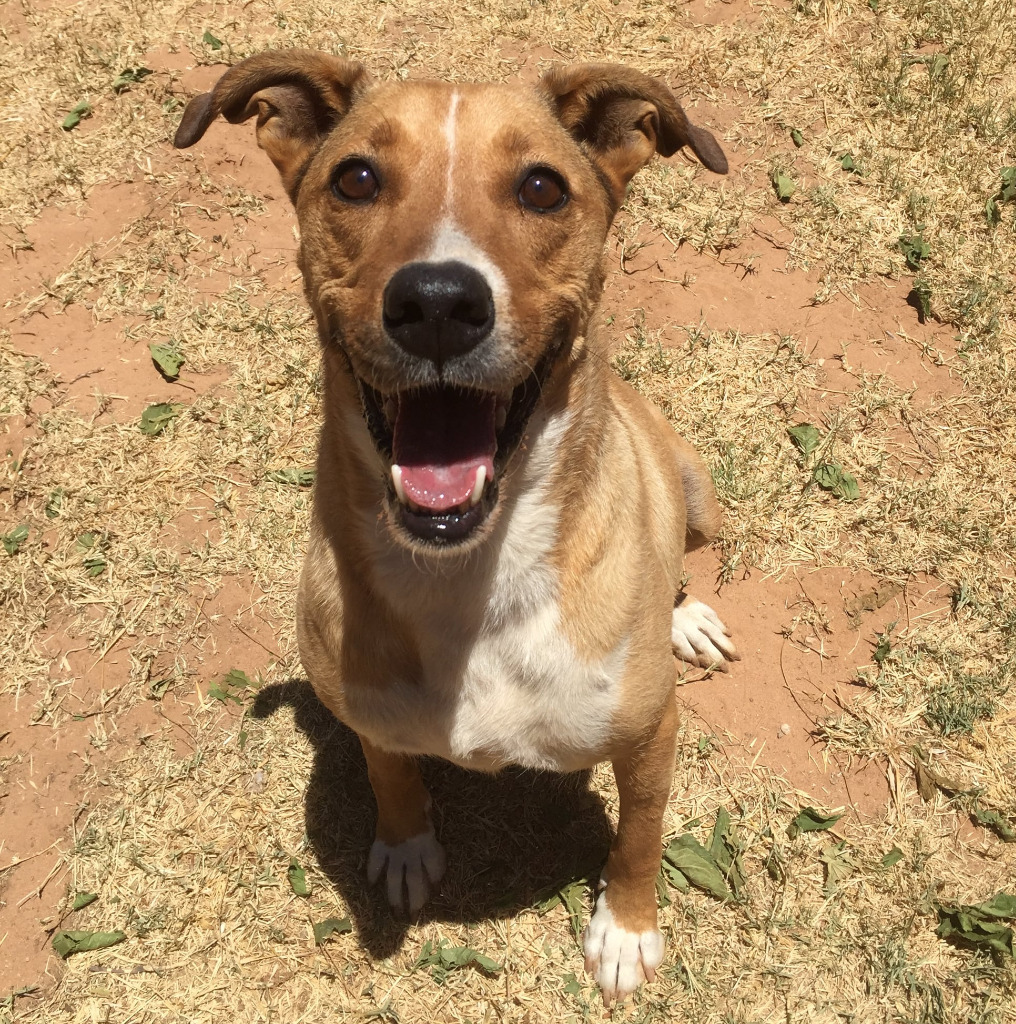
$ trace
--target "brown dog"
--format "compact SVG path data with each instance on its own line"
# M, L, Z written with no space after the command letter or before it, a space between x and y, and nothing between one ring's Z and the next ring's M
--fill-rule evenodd
M675 749L674 647L689 662L718 665L737 656L714 612L693 599L674 607L686 544L698 546L715 536L720 516L707 470L656 409L613 375L592 322L603 284L602 249L630 177L654 155L688 146L713 172L726 173L726 158L710 133L691 124L666 86L623 66L583 65L553 69L535 86L372 81L359 64L320 53L293 50L263 53L228 70L213 91L190 101L175 139L177 147L194 145L219 113L235 124L257 115L257 141L275 163L298 214L301 236L299 261L324 350L325 408L311 536L301 584L297 626L302 664L322 701L360 736L378 806L377 836L366 867L371 882L385 875L390 903L417 911L445 869L415 755L433 755L488 772L511 763L566 772L611 760L620 794L620 819L585 942L586 961L608 1004L652 977L664 954L654 888Z

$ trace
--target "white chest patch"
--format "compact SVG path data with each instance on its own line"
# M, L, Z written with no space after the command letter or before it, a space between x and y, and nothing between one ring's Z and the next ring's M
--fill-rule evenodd
M473 590L468 569L448 577L394 570L384 586L394 606L413 626L422 665L421 680L393 680L371 688L350 687L348 710L351 725L381 747L408 753L436 755L467 767L491 770L510 764L563 771L587 767L600 759L606 746L627 661L628 641L623 639L605 657L589 662L580 657L561 627L558 580L548 559L558 531L558 513L548 498L548 477L569 419L566 414L545 425L533 443L524 469L519 496L509 515L492 573L476 572L485 582L481 593Z

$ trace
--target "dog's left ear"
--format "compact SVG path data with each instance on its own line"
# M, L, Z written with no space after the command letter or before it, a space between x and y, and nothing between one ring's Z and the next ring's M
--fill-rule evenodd
M241 62L228 70L210 93L199 94L188 103L174 139L175 148L186 148L196 143L220 113L231 123L241 123L257 114L257 141L276 165L287 191L294 202L303 171L322 140L346 113L356 98L370 86L370 78L361 64L321 52L293 49L264 52Z
M667 157L687 145L708 169L720 174L727 174L727 159L715 138L709 131L691 124L674 95L663 82L621 65L601 64L555 66L541 77L539 87L550 100L565 128L582 144L612 182L618 202L622 200L627 182L657 152Z

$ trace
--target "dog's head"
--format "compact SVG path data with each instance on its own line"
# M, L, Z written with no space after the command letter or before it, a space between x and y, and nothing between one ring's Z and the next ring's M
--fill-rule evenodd
M486 534L497 508L499 479L519 448L545 381L581 335L602 288L601 255L607 231L632 176L657 152L667 156L687 145L711 171L726 173L727 161L712 134L689 123L679 103L664 84L626 67L593 64L554 68L535 86L372 81L360 64L310 51L289 50L261 54L230 68L213 90L190 101L174 141L181 149L195 143L219 113L235 124L257 115L257 141L274 162L297 211L301 232L300 266L324 342L343 352L361 397L364 421L386 479L385 511L396 536L410 546L468 547Z

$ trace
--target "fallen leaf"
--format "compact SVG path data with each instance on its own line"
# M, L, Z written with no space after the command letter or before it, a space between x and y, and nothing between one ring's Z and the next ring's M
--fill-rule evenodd
M795 838L801 833L830 830L843 816L843 812L824 814L813 807L809 806L801 810L788 827L787 834L791 839Z
M918 311L919 322L923 324L933 316L931 301L932 293L930 286L926 282L915 280L914 285L906 297L907 304Z
M140 82L145 78L152 74L152 70L145 67L139 67L137 68L125 68L113 82L111 87L114 92L118 94L129 88L130 85Z
M836 463L823 463L816 467L813 473L813 479L822 489L831 492L835 497L848 501L859 500L860 494L859 488L856 478Z
M300 865L296 859L292 857L287 872L287 876L291 889L295 895L303 897L310 895L311 889L307 881L305 871Z
M155 436L162 433L168 426L180 413L181 406L174 403L157 403L147 407L143 412L140 421L140 428L143 433L150 436Z
M771 175L771 181L777 196L780 201L785 203L788 202L795 192L796 187L793 181L789 176L777 171L773 171Z
M8 533L0 536L0 540L8 556L14 556L27 539L29 535L29 528L27 524L20 524Z
M721 900L729 899L731 894L722 872L709 851L702 847L690 834L686 833L671 841L664 854L665 860L676 869L693 885Z
M922 232L911 235L905 233L899 237L899 247L909 268L915 271L919 269L921 262L929 256L931 251L929 243L924 240Z
M823 848L819 858L824 866L825 872L824 895L829 896L833 895L839 890L840 884L853 872L853 865L846 853L846 841L841 841Z
M728 885L736 896L741 894L745 881L742 859L742 846L738 840L729 814L724 807L718 809L709 851L714 861L720 869Z
M62 123L62 127L64 131L70 131L79 125L82 119L91 116L92 110L92 105L83 99L75 105L66 116Z
M1006 843L1016 843L1016 827L996 810L990 809L982 809L975 807L973 811L973 817L977 824L993 831Z
M80 892L75 895L72 905L71 910L76 911L80 910L94 902L98 899L97 893Z
M884 581L872 590L863 592L844 602L845 612L852 618L857 618L863 613L877 610L884 606L888 601L903 591L903 587L898 584ZM852 628L857 628L858 623L854 623Z
M47 518L53 519L59 516L63 505L64 493L63 488L57 488L50 493L44 510Z
M266 472L266 479L275 482L302 487L308 487L313 485L316 473L314 469L292 467Z
M895 847L885 854L881 861L883 867L888 868L893 866L903 860L904 856L903 852L897 847Z
M799 148L803 146L805 140L803 135L799 129L793 128L790 132L790 137L795 147Z
M66 959L73 954L81 952L103 949L119 943L126 939L126 934L119 930L111 932L98 932L77 930L57 931L52 940L52 945L55 951L61 958Z
M313 924L313 933L316 946L322 946L332 935L352 932L352 925L348 916L341 918L329 918Z
M1011 958L1016 958L1013 930L1000 922L1016 919L1016 897L1003 891L987 902L976 905L947 906L935 903L939 921L936 933L939 937L953 942L991 952L997 956L1006 955Z
M814 426L808 422L788 428L787 432L794 444L804 456L808 456L817 449L821 439L821 432Z
M217 51L221 49L223 45L222 41L214 36L209 30L206 30L202 37L202 41L214 51Z
M151 357L161 375L169 381L175 381L179 376L180 370L185 360L174 345L168 344L150 344L149 348Z

